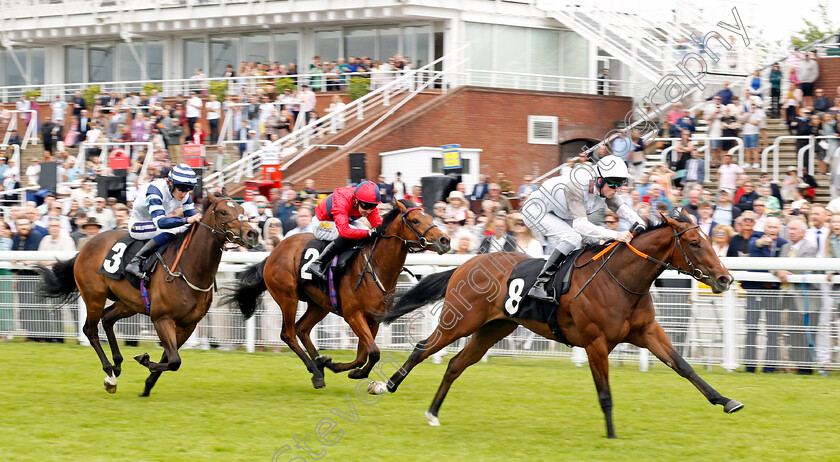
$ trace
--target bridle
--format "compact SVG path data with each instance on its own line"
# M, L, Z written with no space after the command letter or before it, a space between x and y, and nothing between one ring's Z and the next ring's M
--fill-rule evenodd
M672 260L677 247L681 250L685 260L691 269L690 271L676 266L671 263L660 260L636 249L631 243L625 243L630 250L637 255L645 259L663 267L668 270L672 270L684 275L689 276L701 282L711 277L696 267L683 247L680 238L681 235L691 230L699 227L699 225L693 225L681 231L677 231L673 226L672 229L674 236L675 246L673 240L671 245L670 260ZM601 265L575 295L575 299L594 278L612 257L617 249L621 241L615 241L612 243L581 266L576 266L576 268L581 268L596 260L605 254L609 253ZM606 267L607 271L616 283L626 291L634 295L643 295L647 292L636 292L627 288L612 272L609 267Z
M425 236L429 231L437 226L433 223L421 233L407 218L407 214L416 210L424 210L420 205L406 209L401 215L401 219L405 227L407 227L414 235L416 239L405 239L399 236L393 235L381 236L384 238L396 238L401 240L408 248L409 252L414 253L424 251L432 243L426 239Z
M229 197L221 197L212 206L210 210L213 217L213 226L211 226L199 221L198 224L210 230L217 242L222 249L227 242L249 247L245 241L243 228L246 221L245 216L241 214L226 220L220 219L216 213L216 206L223 200L232 201L233 199ZM240 222L239 229L239 236L226 228L227 224L237 220ZM223 236L224 240L220 242L217 236Z

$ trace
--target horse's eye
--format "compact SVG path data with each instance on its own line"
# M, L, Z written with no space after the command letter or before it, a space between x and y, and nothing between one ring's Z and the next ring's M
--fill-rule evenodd
M221 215L226 216L227 214L228 213L224 210L222 210L221 213Z
M700 246L700 245L699 241L691 241L690 244L692 247L699 248Z
M412 222L413 224L417 225L419 224L419 220L417 219L413 219Z

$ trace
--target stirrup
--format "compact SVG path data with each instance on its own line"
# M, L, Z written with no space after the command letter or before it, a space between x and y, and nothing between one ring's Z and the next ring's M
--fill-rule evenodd
M311 274L323 280L328 280L329 276L329 263L325 263L319 262L321 264L310 266L309 271Z

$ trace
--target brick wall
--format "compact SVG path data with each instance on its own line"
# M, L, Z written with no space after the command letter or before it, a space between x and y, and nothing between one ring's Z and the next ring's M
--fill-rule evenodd
M832 98L836 96L837 88L840 87L840 57L831 57L829 58L818 58L817 60L819 64L819 77L815 84L815 88L821 88L824 90L824 94Z
M560 146L527 144L527 115L550 115L559 117L560 143L580 138L599 140L612 130L616 121L622 120L631 107L630 98L469 87L457 90L446 97L445 104L431 104L420 108L397 124L389 124L374 131L351 150L367 153L367 178L376 178L380 168L379 153L420 146L437 146L445 144L458 144L465 148L482 148L480 172L493 175L503 170L515 185L519 185L525 175L546 172L560 163ZM314 178L319 189L328 189L347 184L349 162L346 156L342 156L307 176Z

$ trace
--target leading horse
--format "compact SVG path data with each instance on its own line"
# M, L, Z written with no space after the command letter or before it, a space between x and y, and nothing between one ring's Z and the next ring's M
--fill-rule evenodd
M393 209L384 215L377 235L360 241L361 250L350 262L338 285L339 313L350 326L359 339L356 360L346 363L334 363L327 357L319 355L310 337L310 330L333 309L328 295L311 282L301 277L301 260L303 251L314 235L307 233L295 235L283 240L264 261L248 268L242 273L231 295L223 297L223 303L234 303L247 319L256 311L260 297L267 289L281 309L283 321L280 337L301 359L312 376L311 380L315 388L323 388L325 384L323 371L325 367L337 373L353 369L348 376L358 379L367 377L381 355L374 339L379 325L375 317L381 313L394 289L408 252L435 249L440 255L450 250L450 238L433 223L433 217L406 199L393 202ZM305 314L295 323L298 300L301 296L309 302ZM307 352L298 344L296 336L300 338Z
M729 289L732 278L715 253L707 236L683 214L679 212L664 218L663 222L634 237L630 245L614 243L610 247L590 249L580 255L572 276L570 290L560 297L556 316L561 335L573 345L585 348L602 410L605 416L608 438L615 438L612 416L612 401L608 378L608 354L622 341L650 350L659 359L689 381L713 404L723 406L726 413L736 412L744 406L740 402L724 397L705 382L675 350L663 329L654 317L654 307L649 288L666 267L688 275L711 286L715 294ZM512 293L508 300L520 300L526 289L512 282L509 290L507 282L515 265L528 257L519 253L496 253L477 256L454 270L430 275L405 294L381 320L390 322L431 302L444 299L438 326L427 339L419 342L407 361L387 382L372 382L367 389L373 394L394 393L402 381L417 364L457 339L472 334L467 346L450 360L442 382L426 415L430 425L439 425L438 411L450 387L466 368L478 361L490 347L521 325L546 338L559 341L547 323L506 316L503 305L506 290Z
M37 268L42 275L41 291L44 296L66 302L74 299L78 291L86 304L87 317L83 330L100 359L106 375L104 386L109 393L115 393L123 361L114 331L114 325L118 320L145 313L150 316L164 350L160 363L150 362L147 352L134 358L149 369L151 374L146 381L144 392L139 396L147 396L163 371L177 371L182 361L177 351L192 333L211 305L216 274L225 243L231 242L251 248L258 244L258 233L245 221L243 208L229 197L217 197L208 191L204 217L187 231L171 241L162 253L163 264L159 263L149 277L148 295L151 303L148 312L140 293L124 278L116 280L98 272L113 246L128 233L123 230L113 230L98 235L89 241L74 258L56 263L49 268L43 267ZM110 363L99 342L98 325L100 318L109 343L114 363ZM111 267L119 267L123 256L121 251L112 256ZM111 306L104 307L108 299L115 301Z

